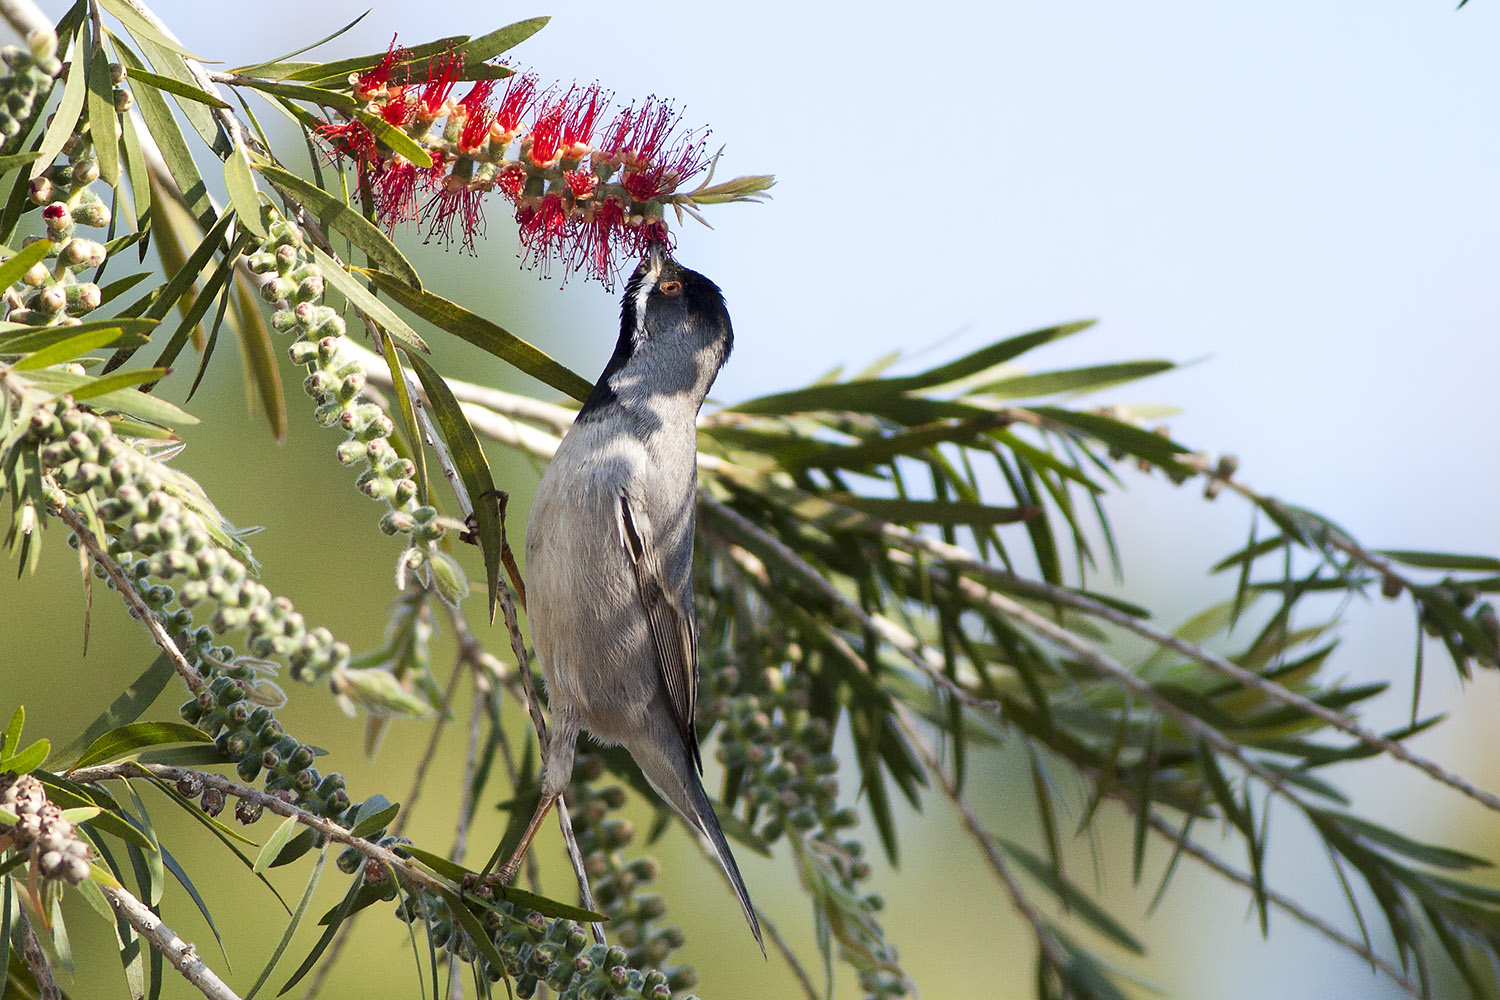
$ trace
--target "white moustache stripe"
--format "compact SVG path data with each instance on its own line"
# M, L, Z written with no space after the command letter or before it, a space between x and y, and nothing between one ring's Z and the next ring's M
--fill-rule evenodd
M635 295L635 304L636 328L633 332L637 339L643 334L647 309L648 297L658 282L662 265L662 259L654 254L649 257L648 271L643 276Z

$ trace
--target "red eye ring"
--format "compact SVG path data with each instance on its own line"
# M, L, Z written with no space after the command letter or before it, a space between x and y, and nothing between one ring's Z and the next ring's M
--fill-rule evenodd
M669 297L675 297L681 294L682 290L682 282L675 280L670 280L662 283L659 287L660 291L665 295Z

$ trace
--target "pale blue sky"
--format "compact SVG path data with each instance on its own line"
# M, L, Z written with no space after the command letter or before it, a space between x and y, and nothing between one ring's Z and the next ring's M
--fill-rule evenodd
M1054 321L1097 315L1101 327L1042 356L1059 366L1144 356L1204 361L1120 396L1185 406L1172 426L1187 444L1237 452L1256 486L1327 512L1373 544L1500 551L1495 515L1500 233L1499 9L1479 0L1457 13L1438 0L1201 2L828 5L759 1L742 5L558 4L552 24L514 54L545 77L596 79L622 96L672 95L726 147L723 174L774 172L780 180L769 205L710 208L711 232L690 224L680 235L679 257L725 287L739 338L716 393L726 401L798 384L842 361L858 365L896 348L915 350L957 333L946 352ZM1352 965L1282 929L1266 948L1241 927L1241 901L1222 895L1224 914L1169 913L1201 927L1158 946L1182 958L1217 950L1218 973L1169 977L1175 996L1368 996ZM268 58L350 20L364 2L226 4L161 0L154 7L196 49L233 63ZM1142 543L1134 579L1161 586L1234 546L1249 517L1243 510L1143 486L1119 509L1127 524L1161 523L1167 556ZM457 32L478 33L548 8L430 0L384 4L329 52L335 56ZM613 341L617 303L596 286L577 280L548 301L556 328L528 331L581 371L597 372ZM1399 615L1351 646L1343 671L1401 679L1409 656L1406 620ZM508 277L515 267L501 211L491 212L492 245L477 260L457 257L441 283L450 294ZM1178 590L1183 611L1210 598ZM1460 752L1451 740L1426 744L1429 751Z

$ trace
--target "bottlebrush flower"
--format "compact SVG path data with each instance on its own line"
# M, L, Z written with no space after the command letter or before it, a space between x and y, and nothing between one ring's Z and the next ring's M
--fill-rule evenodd
M449 103L452 91L463 68L463 57L459 52L449 51L429 59L426 79L417 102L419 111L423 119L430 122L442 117L452 111L453 106Z
M490 127L492 141L497 148L503 149L513 141L521 126L523 120L537 98L539 82L534 73L512 75L507 82L507 87Z
M473 154L478 152L489 137L493 115L488 106L489 98L496 83L492 80L477 81L454 110L454 116L462 121L457 147L460 154Z
M426 237L473 252L485 223L483 200L495 189L513 205L525 260L546 272L554 259L612 286L622 259L672 239L664 217L667 206L694 214L703 201L755 200L769 185L770 178L746 178L683 196L682 186L707 166L706 130L682 131L680 113L667 101L651 97L611 115L611 96L596 83L542 91L535 73L513 73L495 104L498 80L479 80L456 102L452 94L463 69L461 54L451 51L428 59L422 79L412 79L412 59L394 40L385 57L375 66L350 78L351 91L365 102L363 110L400 129L426 150L434 164L423 169L382 143L359 121L322 125L319 131L338 154L353 157L362 185L373 191L375 220L388 229L417 220L426 230Z
M397 45L394 34L387 53L378 65L360 74L352 74L350 78L351 88L355 97L363 101L370 101L385 95L391 83L392 72L395 66L408 60L410 56L407 50Z

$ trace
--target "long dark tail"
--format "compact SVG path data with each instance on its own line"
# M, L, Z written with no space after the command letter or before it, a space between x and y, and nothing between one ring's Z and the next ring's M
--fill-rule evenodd
M761 929L749 894L730 848L693 764L689 750L675 726L657 733L647 735L637 743L627 747L648 781L662 798L697 831L730 880L757 943L764 956L765 950ZM655 718L666 718L665 712Z
M747 889L711 804L696 775L691 775L686 789L689 794L691 809L681 810L682 814L701 834L731 882L756 941L764 956L765 950L761 929Z

